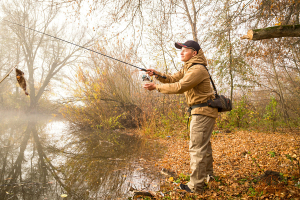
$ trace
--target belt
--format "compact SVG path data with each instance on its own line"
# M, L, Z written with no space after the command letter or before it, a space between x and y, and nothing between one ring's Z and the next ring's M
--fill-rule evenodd
M208 103L200 103L202 104L197 104L193 105L190 107L189 108L187 112L191 113L192 109L194 109L200 107L204 107L208 106Z
M200 103L202 104L197 104L193 105L190 107L189 108L187 112L189 112L189 116L187 122L187 128L188 130L188 125L191 114L192 109L199 108L200 107L204 107L208 106L208 103Z

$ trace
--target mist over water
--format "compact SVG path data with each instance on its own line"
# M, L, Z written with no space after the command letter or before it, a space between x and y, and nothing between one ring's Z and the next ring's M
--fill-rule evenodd
M108 132L92 131L82 131L74 129L70 123L61 119L57 119L51 116L41 115L27 115L19 113L7 112L0 111L0 164L1 168L0 173L0 193L1 199L61 199L64 195L68 199L126 199L133 195L128 191L131 186L136 189L158 190L160 174L153 170L153 161L159 158L160 153L163 149L157 144L143 140L137 137L122 133L121 131Z

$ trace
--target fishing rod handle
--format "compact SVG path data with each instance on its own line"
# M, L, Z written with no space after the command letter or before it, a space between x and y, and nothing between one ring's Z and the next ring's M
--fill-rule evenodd
M166 79L168 77L160 75L153 72L153 74L161 77L162 78Z

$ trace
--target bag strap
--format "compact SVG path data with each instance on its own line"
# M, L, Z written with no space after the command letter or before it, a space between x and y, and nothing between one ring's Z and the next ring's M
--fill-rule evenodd
M206 66L199 63L193 63L192 66L195 65L199 64L200 65L204 66L208 73L212 84L213 86L214 92L215 90L215 95L218 96L217 90L215 85L208 70Z

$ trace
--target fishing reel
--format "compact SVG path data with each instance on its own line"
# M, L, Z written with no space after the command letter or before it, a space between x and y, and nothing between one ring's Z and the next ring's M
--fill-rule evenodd
M148 75L144 75L146 74L142 75L142 86L143 88L145 84L150 83L152 82L152 78Z
M142 80L145 81L152 82L152 80L150 76L148 75L144 75L146 74L142 75Z

